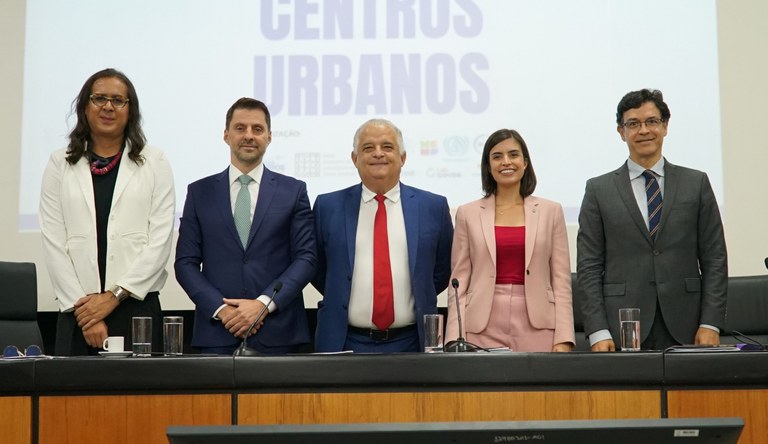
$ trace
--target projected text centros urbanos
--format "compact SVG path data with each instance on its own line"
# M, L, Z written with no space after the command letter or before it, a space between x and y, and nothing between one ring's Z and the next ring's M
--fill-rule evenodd
M254 55L254 95L267 101L273 114L302 115L389 114L450 113L458 110L473 114L483 113L489 107L490 93L482 74L491 68L486 55L475 51L456 54L436 39L448 38L452 41L476 38L482 31L483 18L481 9L471 0L438 1L418 0L413 2L360 0L313 1L309 0L262 0L259 29L266 39L276 41L291 39L297 49L290 54ZM414 41L418 38L425 41L434 40L437 51L386 52L393 41ZM330 50L335 46L330 41L347 42L357 38L363 51L352 55ZM316 54L317 42L330 49L326 54ZM304 44L311 45L312 50L300 51Z

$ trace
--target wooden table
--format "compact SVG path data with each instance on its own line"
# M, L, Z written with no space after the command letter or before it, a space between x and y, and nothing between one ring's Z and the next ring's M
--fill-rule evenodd
M741 443L764 443L768 400L768 353L745 353L681 355L644 352L639 353L501 354L299 355L231 358L198 356L108 359L98 357L21 361L0 361L0 426L11 443L166 443L165 427L173 425L284 424L441 421L503 421L585 419L651 419L667 417L743 416L746 424Z

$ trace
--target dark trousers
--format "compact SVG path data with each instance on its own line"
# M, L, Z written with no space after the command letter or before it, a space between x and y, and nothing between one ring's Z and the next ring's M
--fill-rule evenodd
M420 344L417 329L413 328L409 332L401 334L394 338L389 340L383 341L373 339L366 335L349 330L347 335L344 350L350 350L356 353L385 353L408 352L419 352L423 350Z
M132 298L125 299L110 315L105 318L109 336L123 336L125 340L125 347L127 351L131 351L132 341L132 317L139 316L147 316L152 318L152 352L162 352L163 348L162 337L162 311L159 299L159 292L152 292L147 295L143 301ZM61 356L74 356L97 355L101 348L91 348L85 341L82 329L78 326L73 312L59 313L57 320L55 347L54 354Z
M658 302L657 303L656 310L653 323L651 327L651 331L646 339L641 345L641 350L655 350L662 351L668 348L676 345L680 345L680 343L674 339L667 328L666 323L662 315Z

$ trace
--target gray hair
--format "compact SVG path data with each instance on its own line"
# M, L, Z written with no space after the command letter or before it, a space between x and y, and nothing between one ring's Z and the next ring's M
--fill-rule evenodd
M367 121L360 126L354 134L353 145L353 152L357 152L360 135L364 128L375 125L378 126L390 127L396 133L396 142L398 146L398 150L401 155L405 153L405 150L403 142L402 133L400 129L390 121L382 118L375 118Z

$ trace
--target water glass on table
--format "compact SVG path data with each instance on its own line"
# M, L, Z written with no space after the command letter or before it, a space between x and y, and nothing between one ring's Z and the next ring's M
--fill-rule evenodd
M175 356L182 355L183 349L183 317L179 316L165 316L163 320L164 356Z
M424 314L424 346L425 352L429 353L442 352L443 350L443 314Z
M132 317L132 346L133 356L140 357L146 357L151 356L152 344L152 317Z
M620 345L621 351L635 352L640 350L640 308L623 308L619 310L620 330Z

